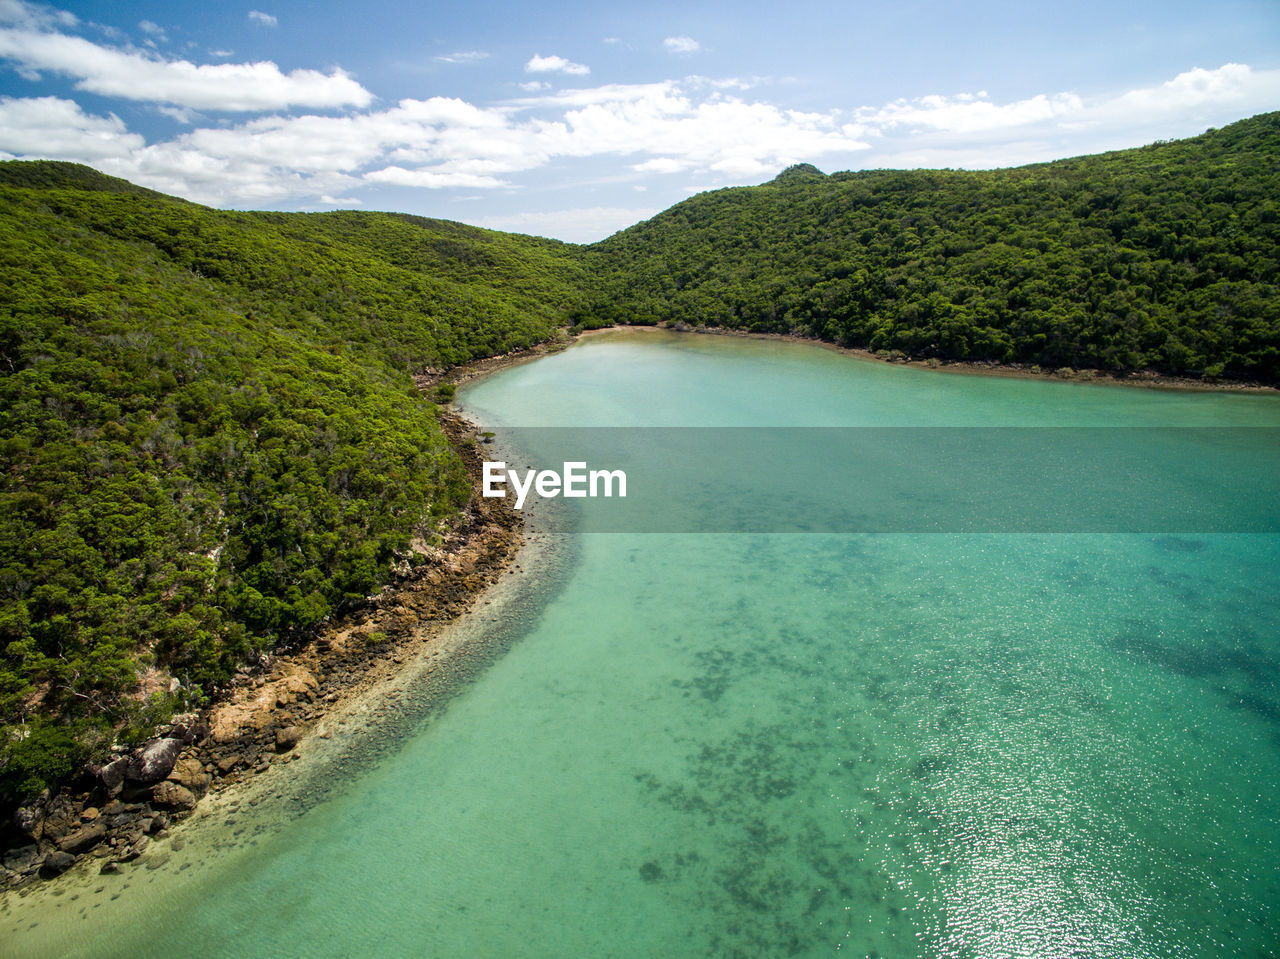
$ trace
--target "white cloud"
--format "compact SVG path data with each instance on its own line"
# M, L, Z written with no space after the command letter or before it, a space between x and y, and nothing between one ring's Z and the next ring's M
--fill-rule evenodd
M438 172L427 169L417 169L411 170L396 166L392 166L365 174L364 179L368 182L405 186L436 189L457 187L472 188L486 188L505 186L504 181L488 176L456 172Z
M251 10L248 14L248 19L260 25L265 26L274 27L278 25L278 19L276 16L256 10Z
M650 156L638 163L643 172L675 172L693 170L713 170L737 178L781 169L798 158L810 159L865 150L868 145L843 131L838 114L788 111L767 103L745 101L719 92L699 101L676 83L608 87L592 91L571 91L542 101L570 107L559 120L545 124L538 136L555 155L586 156L606 154Z
M208 51L210 56L221 58L226 58L234 55L234 51L229 49L212 49Z
M857 127L876 142L876 163L886 166L979 168L1014 165L1137 145L1159 139L1193 135L1208 127L1280 106L1280 70L1255 71L1245 65L1229 63L1212 70L1195 68L1159 85L1089 99L1070 92L1037 95L1004 104L993 102L985 90L974 94L934 95L856 111Z
M525 65L526 72L536 73L545 72L560 72L571 75L585 75L590 73L590 68L585 65L572 62L562 57L554 55L544 57L540 55L534 55Z
M629 208L623 207L598 206L585 208L519 213L509 215L481 217L468 220L473 224L491 229L552 237L576 243L589 243L597 241L656 214L660 210L652 207Z
M568 107L641 99L679 89L681 85L674 81L662 81L655 83L631 84L608 84L596 87L563 90L540 97L525 98L515 101L515 106L521 109L544 107L558 110ZM544 89L550 89L550 84L544 84Z
M842 132L836 115L799 113L714 93L700 100L675 84L613 85L589 91L574 91L485 108L454 98L406 99L387 109L340 116L262 116L237 125L195 128L169 140L145 146L135 135L128 150L114 148L112 172L152 187L214 204L337 194L359 184L389 184L427 188L495 188L509 185L511 175L545 166L557 158L628 157L639 172L701 171L735 180L777 170L795 160L858 150L863 145ZM127 131L112 117L102 128L117 137ZM38 138L8 148L14 153L37 150Z
M148 34L161 42L167 42L168 37L164 29L152 21L148 20L141 20L138 25L143 32Z
M156 107L157 112L174 120L184 125L190 125L194 120L195 116L193 112L187 109L162 105Z
M1089 100L1070 92L1043 94L1005 104L993 103L986 92L948 96L932 95L909 101L900 100L879 108L864 108L857 113L859 123L888 132L898 127L925 129L962 136L1003 130L1056 129L1063 130L1109 127L1142 127L1158 117L1199 115L1200 110L1229 108L1242 111L1264 111L1280 105L1280 70L1254 71L1245 65L1230 63L1212 71L1196 67L1160 85Z
M687 36L672 36L664 39L663 44L667 51L674 54L691 54L700 50L702 45L696 40Z
M0 98L0 150L12 156L98 163L110 159L125 160L145 147L143 136L128 132L124 123L113 114L103 117L87 115L75 102L54 97L20 98Z
M1097 111L1098 119L1123 120L1129 118L1151 118L1173 114L1197 114L1206 109L1229 107L1242 112L1273 110L1280 106L1280 70L1253 71L1248 65L1229 63L1215 70L1196 68L1180 74L1159 86L1131 91L1101 104Z
M1041 95L1008 104L998 105L974 95L962 94L954 97L928 96L912 101L900 100L878 109L859 111L859 120L867 125L882 128L901 126L925 127L955 133L969 133L1017 127L1068 117L1084 109L1084 102L1074 94Z
M18 26L27 29L74 28L80 23L75 15L68 12L26 3L21 0L0 0L0 23Z
M30 70L44 70L76 78L76 88L100 95L209 110L232 111L262 111L294 106L327 107L366 106L373 96L341 69L328 74L300 68L285 75L273 62L197 65L185 60L167 60L99 45L77 36L0 27L0 56Z
M608 181L626 188L672 173L706 188L764 180L794 162L809 161L830 169L870 166L990 167L1011 165L1132 145L1192 133L1280 105L1280 70L1256 71L1241 65L1192 70L1149 87L1089 99L1070 92L1043 93L1001 103L983 92L932 96L851 110L792 111L747 91L749 84L696 77L652 83L614 84L558 91L537 77L523 85L526 97L483 106L455 98L406 99L371 110L364 90L361 107L336 114L266 114L232 124L209 125L197 111L246 104L240 71L262 69L267 86L257 91L261 104L285 104L295 74L283 75L273 64L228 65L229 74L198 73L199 94L175 82L177 64L89 44L76 38L0 27L0 56L17 57L17 37L55 38L85 45L65 48L33 46L23 62L68 72L75 53L85 89L109 66L126 66L160 112L193 126L150 145L113 114L93 116L69 99L0 99L0 148L6 155L79 160L146 186L214 205L259 205L265 202L353 203L359 191L380 185L475 191L519 187L528 171L576 164L599 184L599 171L584 164L608 162L617 174ZM596 239L652 211L604 206L492 220L488 225L541 232L582 241ZM16 8L0 0L0 16Z
M434 57L436 61L454 64L467 64L477 62L488 58L490 54L486 52L478 51L461 51L453 53Z
M650 173L667 174L680 172L685 169L685 165L680 160L670 157L657 157L632 165L632 169L641 173Z

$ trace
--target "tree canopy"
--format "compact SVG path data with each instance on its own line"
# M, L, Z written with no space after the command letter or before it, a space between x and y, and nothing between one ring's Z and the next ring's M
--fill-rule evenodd
M1280 114L1273 112L1183 141L1024 167L980 172L874 170L825 176L809 164L792 167L766 185L703 193L589 249L586 261L597 278L594 298L578 319L584 324L668 322L810 336L849 346L910 356L1122 371L1148 369L1167 374L1278 381L1280 369Z
M412 539L466 502L469 486L428 402L417 394L410 374L534 344L551 337L580 298L581 269L563 244L410 217L357 212L319 215L219 212L162 196L66 163L0 165L0 704L0 795L13 800L44 787L122 732L144 729L173 705L215 691L248 656L307 636L327 615L362 601L383 582ZM183 686L170 696L170 675Z
M1280 381L1280 114L1267 114L1188 140L1013 169L980 172L879 170L826 175L808 163L791 167L766 185L706 192L593 246L582 247L418 217L358 212L303 214L217 211L156 193L71 163L0 163L0 800L17 801L62 777L116 739L141 736L176 705L215 692L247 657L307 638L327 616L360 603L384 582L409 545L466 501L468 483L413 375L533 345L572 327L664 322L797 334L898 355Z

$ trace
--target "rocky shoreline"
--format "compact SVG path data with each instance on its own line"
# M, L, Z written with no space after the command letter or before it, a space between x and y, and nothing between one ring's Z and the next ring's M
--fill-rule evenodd
M505 499L485 499L480 495L481 455L474 425L441 408L441 424L472 478L472 498L463 514L436 548L423 547L428 561L399 569L399 580L385 588L364 607L328 625L319 637L297 652L270 657L237 672L228 695L200 713L174 717L153 739L133 749L117 748L109 762L84 769L76 782L17 809L0 848L0 890L23 890L43 879L56 878L85 857L100 862L99 871L107 875L129 868L157 840L166 839L173 824L191 815L205 798L251 780L275 766L293 762L326 715L388 678L410 657L420 655L446 627L475 606L481 595L513 565L525 542L523 519ZM499 359L491 368L521 359L516 355Z

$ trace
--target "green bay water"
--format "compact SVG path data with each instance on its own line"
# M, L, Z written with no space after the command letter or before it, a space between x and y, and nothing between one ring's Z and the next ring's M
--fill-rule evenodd
M410 708L383 746L327 773L330 791L318 800L182 826L190 845L163 864L6 902L0 914L0 954L75 956L869 956L1261 956L1275 953L1280 914L1280 537L1271 534L1153 533L1133 534L585 534L560 544L564 565L521 619L506 618L503 653L443 706L416 718ZM461 391L463 408L486 429L532 426L1280 426L1280 402L1269 396L1185 393L935 373L869 362L808 345L639 331L589 338L565 352L495 374ZM499 616L472 628L503 630Z

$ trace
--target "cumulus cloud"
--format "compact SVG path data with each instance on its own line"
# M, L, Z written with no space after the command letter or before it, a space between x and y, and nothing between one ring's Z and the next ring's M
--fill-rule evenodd
M1280 100L1280 70L1255 71L1246 65L1230 63L1213 70L1194 68L1160 85L1089 100L1072 93L1043 94L1004 104L992 103L987 93L928 96L909 101L900 100L879 108L864 108L856 113L859 122L886 130L897 128L926 128L945 133L963 135L1003 130L1027 130L1052 126L1062 129L1138 126L1149 124L1154 117L1197 116L1202 110L1227 108L1244 111L1273 109Z
M322 107L367 106L373 96L341 69L328 74L303 68L285 74L272 62L200 65L184 60L169 60L104 46L77 36L18 28L0 28L0 57L31 71L47 71L75 78L77 89L101 95L208 110L231 111L264 111L296 106Z
M696 40L687 36L672 36L664 39L663 44L667 51L674 54L691 54L700 50L702 45Z
M1088 99L1071 92L1043 94L1005 103L993 102L985 90L974 94L933 95L855 111L855 123L876 141L876 162L886 166L942 166L972 168L1016 165L1064 156L1122 148L1164 138L1193 135L1207 127L1275 108L1280 102L1280 70L1253 70L1246 65L1229 63L1215 69L1194 68L1158 85Z
M911 101L900 100L880 108L859 110L859 122L882 128L909 126L925 127L955 133L971 133L1024 126L1072 116L1084 109L1084 102L1074 94L1041 95L1007 104L995 104L976 95L961 94L953 97L931 95Z
M250 10L247 16L249 20L259 25L263 26L274 27L278 25L278 19L276 16L256 10Z
M652 207L631 208L627 207L598 206L550 211L529 212L498 216L479 217L472 221L477 225L492 229L553 237L575 243L589 243L597 241L656 214L660 210Z
M485 188L505 185L503 181L493 177L469 173L453 172L440 172L429 169L407 169L396 165L364 174L364 179L369 182L434 189L455 187L474 188Z
M1144 116L1149 118L1177 113L1199 114L1203 110L1229 106L1240 111L1259 111L1275 109L1280 103L1280 70L1254 71L1248 65L1229 63L1215 70L1196 68L1185 72L1158 86L1130 91L1102 104L1096 112L1101 120L1122 121L1126 118Z
M847 133L836 113L811 113L784 110L770 103L750 102L718 92L700 100L675 81L655 84L617 85L590 90L568 91L532 102L557 106L562 110L561 118L542 124L538 137L554 154L568 156L615 155L647 155L651 158L637 163L642 172L679 172L711 169L736 179L781 168L800 159L853 153L869 146Z
M557 55L547 56L535 55L525 65L526 72L534 73L551 72L559 72L571 75L585 75L590 73L590 68L584 64L575 63Z
M54 97L12 98L0 98L0 150L12 157L22 156L96 163L109 159L125 160L145 147L143 136L128 132L124 123L113 114L98 117L87 114L75 102Z
M359 191L377 186L478 191L521 186L523 173L552 166L607 160L621 183L680 176L671 186L695 182L708 187L764 180L794 162L815 162L831 170L867 166L989 167L1044 160L1190 134L1280 104L1280 70L1260 71L1238 64L1192 70L1148 87L1088 98L1069 92L1048 92L1001 102L984 93L941 94L854 109L790 110L750 91L751 84L701 78L556 90L537 77L522 85L527 95L500 103L478 104L450 97L411 98L371 107L369 94L358 87L357 107L333 114L271 112L239 122L203 125L197 109L280 109L307 86L269 64L227 65L227 72L186 64L197 78L182 86L179 64L105 48L44 29L0 28L0 56L43 69L72 73L90 90L108 66L129 69L132 88L145 89L156 110L191 125L168 138L149 143L113 114L92 115L67 98L0 98L0 149L7 156L80 160L152 188L214 205L253 205L268 202L331 203L326 197L353 203ZM653 212L602 206L543 214L519 214L488 225L533 231L586 242ZM260 70L266 84L251 102L245 71ZM28 37L76 41L69 47L17 44ZM538 57L544 71L562 70L564 58ZM0 0L0 16L22 9Z

